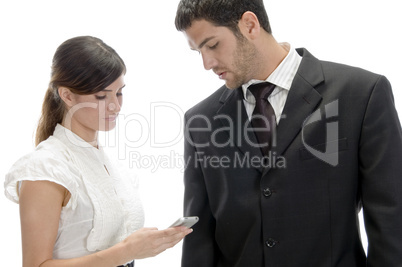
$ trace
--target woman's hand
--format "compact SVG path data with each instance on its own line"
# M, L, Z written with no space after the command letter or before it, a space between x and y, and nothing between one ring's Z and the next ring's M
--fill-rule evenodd
M156 228L143 228L135 232L128 237L123 241L127 249L127 252L131 255L132 259L139 259L156 256L167 249L172 247L182 240L184 237L192 232L192 229L184 227L174 227L163 230L159 230Z
M23 267L65 267L69 266L84 267L90 266L105 267L122 265L134 259L140 259L154 256L159 254L167 249L172 247L182 240L186 235L192 232L192 230L184 227L177 227L160 230L156 228L143 228L133 233L123 241L105 250L85 256L69 259L52 259L53 248L57 237L60 217L62 207L67 203L70 196L68 191L62 186L49 181L24 181L20 190L20 206L21 228L23 255Z

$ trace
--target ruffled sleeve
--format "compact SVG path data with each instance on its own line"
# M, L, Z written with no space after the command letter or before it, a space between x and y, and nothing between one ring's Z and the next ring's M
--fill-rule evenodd
M19 182L24 181L50 181L60 185L67 189L70 192L71 196L70 200L67 206L71 205L72 209L75 209L77 202L77 187L78 189L77 177L79 173L71 163L69 160L67 155L56 149L56 152L51 151L40 146L37 150L21 158L11 167L10 171L6 174L4 186L5 190L5 194L7 198L14 202L19 203Z

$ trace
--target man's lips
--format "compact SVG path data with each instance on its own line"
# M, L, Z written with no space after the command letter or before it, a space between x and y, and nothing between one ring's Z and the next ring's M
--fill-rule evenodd
M226 77L226 72L219 72L216 74L220 77L219 78L224 80Z

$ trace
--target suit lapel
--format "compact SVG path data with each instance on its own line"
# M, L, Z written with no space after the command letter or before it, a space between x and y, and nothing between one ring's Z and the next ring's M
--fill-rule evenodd
M303 123L306 119L316 108L321 101L322 97L314 88L299 76L296 76L294 85L289 93L282 115L279 125L277 127L277 143L274 151L279 155L282 154L301 130Z
M276 142L272 151L277 156L283 155L286 150L301 130L304 122L307 118L318 106L322 99L321 94L314 88L325 80L324 78L320 62L315 58L305 49L298 49L298 53L302 55L303 58L293 82L287 98L280 122L277 127ZM268 172L270 168L265 168L264 174ZM272 162L271 166L275 166L275 162Z

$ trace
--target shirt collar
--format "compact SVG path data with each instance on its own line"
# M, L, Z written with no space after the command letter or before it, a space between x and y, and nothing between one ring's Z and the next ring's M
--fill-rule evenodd
M53 133L53 137L59 140L69 149L76 152L80 155L84 157L96 158L100 162L104 162L104 151L102 146L98 145L98 149L84 140L76 134L67 128L66 128L60 124L57 124Z
M282 45L289 50L287 55L273 72L269 76L265 81L269 82L277 86L277 87L272 94L273 95L277 92L278 87L286 90L290 90L292 83L301 62L302 58L296 51L294 47L287 43L283 43ZM264 82L264 81L253 79L248 82L242 85L243 94L246 100L247 98L248 87L253 84Z
M102 150L102 145L101 147L98 143L98 148L94 147L79 136L67 128L61 125L62 124L57 124L53 133L53 136L61 141L67 146L71 148L79 148L77 149L83 148L96 151Z

